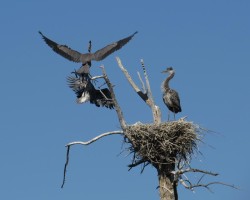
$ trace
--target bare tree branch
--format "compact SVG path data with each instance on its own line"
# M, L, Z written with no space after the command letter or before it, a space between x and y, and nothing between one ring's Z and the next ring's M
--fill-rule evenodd
M91 77L91 80L99 79L100 78L104 78L103 75L99 75L101 76L97 76Z
M116 57L116 58L118 65L124 74L130 84L135 91L142 99L144 101L150 106L148 102L148 98L147 94L143 93L135 83L128 72L123 65L119 57Z
M133 167L135 167L147 161L143 160L145 159L141 159L141 160L133 162L133 163L128 165L130 171Z
M124 119L122 111L119 105L115 96L114 89L113 91L113 86L108 78L107 74L106 74L104 66L101 66L103 75L109 89L111 93L112 100L113 100L116 112L117 113L120 124L123 130L125 130L127 125L126 124L125 119Z
M123 134L123 131L113 131L111 132L107 132L95 137L94 138L90 140L85 142L81 141L77 141L73 142L67 144L66 147L67 147L78 144L83 145L88 145L98 140L103 137L110 135L117 134Z
M183 180L181 181L180 181L183 186L187 189L194 191L194 188L201 187L203 187L207 189L211 192L212 192L212 191L209 186L212 185L217 184L222 185L236 189L240 189L239 188L233 185L221 182L215 181L217 182L210 182L206 184L198 183L200 184L193 184L188 180ZM188 185L184 183L185 182L189 183L188 184Z
M153 97L151 90L149 81L146 69L144 63L143 59L141 59L141 63L145 78L146 81L147 93L149 100L149 105L151 108L153 115L154 123L159 124L161 123L161 112L159 107L155 105Z
M207 175L215 176L219 175L218 173L214 173L214 172L197 169L192 168L188 168L186 169L182 169L174 171L172 171L172 175L173 173L175 177L174 180L176 181L180 180L178 181L187 189L194 191L195 188L199 187L203 187L207 189L211 192L213 192L212 191L209 186L211 185L218 184L230 187L235 189L239 189L236 186L229 184L217 181L213 182L206 183L202 183L202 181L206 174ZM187 177L185 174L190 172L194 172L193 173L199 172L197 173L202 173L202 175L197 182L198 183L193 184ZM186 178L187 179L183 179L182 176L185 176Z
M66 162L64 168L63 182L61 186L61 188L63 188L65 183L66 177L67 167L69 160L69 156L70 146L68 146L67 149L66 158Z
M159 107L154 104L152 93L151 91L149 82L147 73L142 58L141 60L141 64L143 69L146 82L146 89L147 93L143 93L139 88L134 82L128 72L123 65L119 57L116 57L116 59L118 63L118 65L124 74L128 81L132 87L136 92L146 103L151 108L153 115L154 122L157 124L160 124L161 122L161 112Z
M123 134L123 131L113 131L111 132L107 132L95 137L94 138L90 140L85 142L79 141L72 142L67 144L66 147L67 147L66 160L64 168L63 182L61 186L61 188L63 188L65 183L66 177L67 168L69 161L69 155L70 147L73 145L79 144L82 145L88 145L106 136L116 134Z
M189 187L186 183L186 182L190 183L188 184L191 185L191 182L187 180L183 181L185 180L181 179L179 181L187 190L188 188L193 191L193 189L189 188Z
M220 174L208 171L198 169L192 168L187 168L189 169L179 170L172 172L174 174L180 175L185 173L192 172L197 172L210 175L215 176L219 175Z
M147 94L150 101L150 105L151 107L155 105L154 102L151 90L149 81L148 77L144 63L143 59L141 59L141 63L144 74L144 75L146 82Z
M143 81L139 72L137 72L138 76L139 79L142 85L143 93L146 94L146 90L145 85Z

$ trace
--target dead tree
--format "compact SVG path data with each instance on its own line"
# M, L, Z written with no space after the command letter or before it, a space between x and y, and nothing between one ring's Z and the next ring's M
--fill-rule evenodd
M131 77L119 58L117 58L118 65L132 87L139 96L152 110L153 123L149 124L145 124L138 122L132 125L128 125L125 120L121 109L117 101L113 87L105 71L104 66L102 69L102 75L111 93L111 96L114 103L116 112L121 126L121 130L104 133L86 142L79 141L70 143L66 145L67 149L67 154L64 172L64 178L62 186L63 187L66 175L66 171L69 159L69 151L71 146L77 144L84 145L88 145L103 137L114 134L120 134L124 136L124 140L128 145L128 149L133 155L132 163L128 165L129 170L139 165L142 165L142 172L147 165L151 165L156 168L158 174L160 200L178 200L177 186L180 184L192 191L197 187L206 187L209 191L212 184L220 184L236 188L235 186L219 182L214 182L204 183L203 180L205 175L217 176L219 174L199 169L195 169L190 166L190 162L193 155L198 152L198 145L202 140L206 130L202 128L198 125L187 121L185 116L176 121L161 122L161 110L154 102L147 73L142 59L141 64L143 71L146 84L144 83L139 73L139 79L142 84L142 90L137 86ZM185 174L188 173L201 173L201 178L196 183L192 183Z

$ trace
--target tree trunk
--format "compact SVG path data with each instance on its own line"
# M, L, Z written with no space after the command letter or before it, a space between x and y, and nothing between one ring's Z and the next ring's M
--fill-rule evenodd
M175 182L173 174L170 172L173 171L175 169L175 165L173 164L168 164L164 165L160 165L158 169L159 188L160 200L178 200L177 186Z

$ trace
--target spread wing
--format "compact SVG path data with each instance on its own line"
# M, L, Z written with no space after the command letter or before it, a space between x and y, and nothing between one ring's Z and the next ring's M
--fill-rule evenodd
M78 98L81 97L82 93L86 91L87 89L88 82L86 81L82 81L80 78L76 77L68 76L67 78L68 86L74 91Z
M98 61L102 60L107 57L107 56L120 49L132 39L137 32L133 33L135 34L130 35L130 36L113 43L108 45L101 49L97 51L93 54L93 58L91 59Z
M112 109L114 108L114 104L112 99L111 94L108 88L103 88L105 89L97 90L96 89L91 91L90 94L90 103L94 104L98 107L100 107L100 106Z
M54 51L65 58L71 61L76 62L81 62L81 53L80 53L77 51L73 50L67 46L66 45L62 45L58 44L55 42L51 40L45 36L39 31L39 35L40 33L42 37L45 42L48 46L52 48L53 52Z
M87 102L86 99L89 98L88 100L89 100L91 104L95 104L97 107L101 107L100 106L112 109L114 108L114 103L113 103L110 91L106 88L100 90L96 90L90 80L84 80L78 77L76 77L68 76L67 79L68 84L70 88L74 91L78 99L77 103L81 102L79 103Z

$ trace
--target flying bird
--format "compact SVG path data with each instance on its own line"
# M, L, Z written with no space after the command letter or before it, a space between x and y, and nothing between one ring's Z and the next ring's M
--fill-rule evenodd
M137 31L131 35L127 37L116 42L110 44L100 49L93 53L90 52L91 47L91 43L90 41L89 52L87 53L81 53L75 50L74 50L67 46L58 44L48 38L39 31L39 32L46 43L54 51L65 58L71 61L79 63L83 63L80 69L76 71L77 74L88 73L89 73L89 69L92 60L97 61L103 60L104 59L111 54L116 51L120 49L132 39L137 32Z
M165 104L168 108L170 111L174 113L174 117L175 119L175 114L182 111L180 103L180 99L177 91L174 90L169 87L169 81L174 77L175 73L174 69L171 67L169 67L165 70L161 72L164 73L169 73L169 75L162 83L163 100ZM168 113L168 119L169 121L169 117L170 113Z
M112 99L111 94L108 88L100 89L95 89L94 85L92 84L90 79L89 78L85 76L81 77L77 76L75 77L69 76L67 79L69 87L74 91L77 97L76 103L80 103L91 102L89 103L94 104L98 107L100 107L100 106L112 109L114 108L113 100Z

